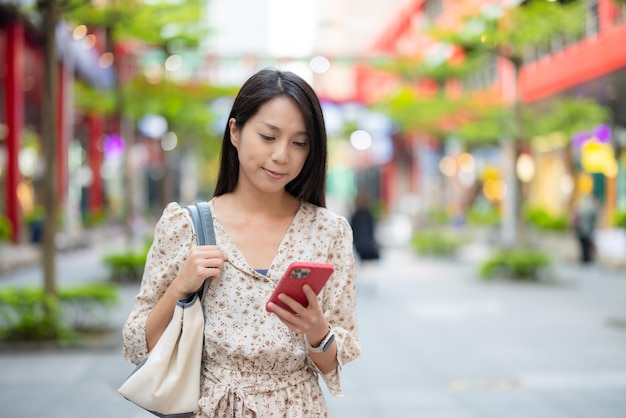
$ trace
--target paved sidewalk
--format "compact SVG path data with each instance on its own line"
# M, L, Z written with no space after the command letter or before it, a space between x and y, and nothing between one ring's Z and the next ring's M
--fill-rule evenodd
M470 258L457 261L416 257L406 249L385 249L382 263L375 268L366 266L361 270L358 297L359 330L363 352L362 357L344 367L342 377L345 398L327 397L331 417L348 418L420 417L443 418L626 418L626 277L621 273L596 267L556 266L557 279L546 283L482 282L475 277L475 265ZM0 350L0 417L22 418L67 418L152 417L118 395L116 389L133 367L121 358L121 335L116 333L108 344L92 349ZM66 283L104 278L107 272L99 261L103 247L65 253L59 257L59 282ZM0 276L0 287L29 282L40 283L38 268L26 268ZM112 326L119 328L130 311L137 285L121 287L122 302L111 319ZM112 241L105 244L111 249L120 244Z
M474 264L432 259L416 259L405 251L387 252L385 263L379 270L378 291L374 294L362 292L359 301L359 317L363 357L345 368L345 400L330 400L335 417L546 418L626 418L626 277L616 272L566 265L557 266L557 280L545 283L481 282L476 279Z

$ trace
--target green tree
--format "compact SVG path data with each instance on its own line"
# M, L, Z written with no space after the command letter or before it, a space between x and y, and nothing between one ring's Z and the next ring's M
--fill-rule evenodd
M461 121L470 117L472 113L485 111L483 106L476 110L472 101L466 96L451 98L445 91L445 87L448 81L457 80L471 73L481 66L484 61L484 56L477 54L470 54L461 62L448 62L454 46L443 41L439 46L440 53L434 58L426 56L412 56L383 61L376 66L378 69L389 72L399 77L401 81L401 87L374 106L380 112L387 115L398 124L403 131L416 131L439 138L446 134ZM430 94L425 94L414 87L422 80L431 80L434 84L434 92Z
M57 135L56 105L58 100L57 81L58 74L56 38L56 31L62 21L86 24L90 26L98 26L106 29L109 41L107 45L111 52L115 52L114 45L118 42L133 40L142 44L155 45L169 51L181 48L197 46L201 30L201 4L199 0L184 2L159 1L147 3L131 0L112 0L104 4L95 5L89 0L39 0L34 8L27 5L20 6L19 11L26 21L38 14L40 24L34 25L41 30L38 37L41 41L44 59L44 73L42 103L42 146L45 159L43 181L43 205L46 209L44 219L44 228L42 244L42 264L44 276L44 293L54 301L57 297L56 264L56 241L58 212L57 171L56 151L60 144ZM99 109L104 111L114 109L119 112L124 131L133 132L124 117L126 107L124 98L120 60L116 60L116 88L113 93L113 99Z
M555 39L560 39L566 42L579 38L584 31L585 17L585 4L581 1L572 1L564 4L560 3L532 0L513 8L499 8L495 6L483 9L481 13L465 17L465 23L459 31L449 32L438 30L433 31L434 35L441 39L459 46L467 54L477 54L494 55L508 60L512 64L515 89L522 66L529 51L537 47L549 50L551 42ZM501 135L506 154L510 156L512 167L522 151L524 142L529 137L525 129L529 126L523 122L522 112L524 105L519 98L519 92L513 91L513 101L508 112L497 114L497 126L504 128ZM513 176L512 182L509 186L513 193L513 204L507 214L514 229L513 237L515 245L526 245L526 230L522 214L523 200L521 184L517 176ZM472 132L466 127L466 134Z
M562 4L531 0L518 7L506 8L490 6L477 13L465 17L461 29L452 32L433 27L428 32L441 45L455 45L465 58L463 65L446 62L434 65L424 57L401 58L394 63L385 63L378 67L395 72L405 85L380 104L379 108L397 122L401 130L417 131L443 138L452 133L470 146L486 143L501 143L510 157L512 166L530 137L563 131L567 136L578 130L589 128L607 120L608 116L606 109L591 100L558 99L539 105L522 103L517 91L513 92L514 103L497 105L471 100L469 93L458 99L446 98L442 89L448 80L458 79L481 69L489 59L496 57L504 58L511 63L515 81L529 53L535 48L549 49L554 41L569 42L580 38L584 30L585 16L585 3L580 1L573 1ZM515 244L525 245L525 228L522 210L524 203L520 181L515 176L512 188L515 194L514 205L509 212L509 222L514 225ZM411 89L410 83L427 77L435 81L438 88L437 94L429 97L419 96ZM568 169L573 173L570 151Z
M124 43L138 44L145 48L163 50L165 57L188 48L197 48L200 37L207 33L201 25L202 8L204 4L197 0L182 2L173 2L162 0L143 2L135 0L111 0L95 6L88 0L71 0L71 5L66 10L65 16L67 20L92 27L103 28L106 32L107 50L114 55L115 87L113 91L113 99L115 115L119 122L120 134L126 141L126 150L130 149L134 142L134 120L128 111L129 101L137 101L141 96L130 97L125 92L125 87L135 75L128 68L136 68L134 54L118 55L117 47ZM129 215L135 212L133 193L133 178L128 160L129 154L125 151L123 166L124 200L122 218L129 219ZM128 244L133 241L133 230L129 222L124 222Z
M224 96L233 96L236 92L235 88L227 87L220 87L193 83L187 84L164 80L158 84L151 83L143 77L138 77L124 86L124 94L127 105L125 109L130 120L137 120L145 114L157 114L162 116L167 120L169 129L177 135L179 145L176 149L178 153L183 155L192 153L201 165L203 174L199 176L202 188L207 188L214 183L217 173L217 164L221 142L211 128L218 116L213 114L210 105L211 101ZM168 201L175 200L171 194L174 187L167 187L171 180L167 169L164 178L163 200ZM138 96L142 100L135 100Z
M448 82L457 80L475 71L484 64L485 58L483 54L468 54L463 61L449 59L453 56L453 46L443 41L434 49L438 52L430 56L410 57L403 57L395 61L385 62L378 66L381 70L388 71L400 77L403 86L375 105L374 108L394 120L401 132L418 132L431 138L442 144L471 122L476 126L485 119L485 115L497 113L499 107L486 101L477 100L469 94L463 94L452 96L445 91ZM433 92L427 93L414 87L425 80L433 83ZM485 142L491 139L482 134L481 138L473 142ZM432 206L441 207L443 202L433 202ZM465 146L472 146L472 141L466 139ZM430 211L436 208L430 207Z

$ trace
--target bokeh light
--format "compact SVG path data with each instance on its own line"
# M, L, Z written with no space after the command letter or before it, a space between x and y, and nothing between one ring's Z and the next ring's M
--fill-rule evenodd
M79 25L74 28L72 35L75 40L82 40L87 34L87 27L84 25Z
M173 132L166 132L161 139L161 146L164 151L171 151L175 149L178 143L178 139L176 134Z
M99 57L98 65L102 68L110 68L114 61L114 55L110 52L106 52Z
M174 72L178 71L182 68L183 60L181 56L176 54L168 57L165 62L165 68L167 71Z
M310 67L313 72L320 74L322 74L326 72L330 69L330 61L325 57L321 56L317 56L313 58L312 58L310 62Z
M508 189L504 181L500 180L487 180L483 185L483 193L489 200L494 201L501 201L506 197Z
M358 150L366 150L370 148L372 144L372 139L370 135L367 131L361 130L357 130L352 133L350 137L350 141L353 147Z
M83 49L90 49L94 47L96 43L96 36L92 34L89 34L82 39L82 43L81 44Z
M440 160L439 167L441 172L446 176L451 177L455 175L456 174L457 168L456 160L450 156L445 156Z
M525 183L529 183L533 179L535 172L535 164L533 158L529 154L523 153L518 158L516 164L516 173L518 177L521 181Z

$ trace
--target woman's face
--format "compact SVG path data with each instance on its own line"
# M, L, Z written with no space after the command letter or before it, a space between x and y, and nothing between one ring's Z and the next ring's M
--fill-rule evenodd
M234 119L229 119L229 125L232 144L237 150L239 161L239 186L249 186L260 191L270 193L283 192L286 185L298 176L304 164L310 149L310 138L307 132L303 117L299 109L291 99L281 96L272 99L262 105L254 116L247 121L241 131L236 128Z

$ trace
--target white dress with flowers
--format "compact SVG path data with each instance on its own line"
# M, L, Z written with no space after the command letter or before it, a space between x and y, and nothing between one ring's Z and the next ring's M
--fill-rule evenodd
M220 278L212 282L203 299L206 320L200 400L196 417L325 417L329 414L317 379L321 375L332 395L341 396L340 371L343 364L356 358L360 354L355 313L355 271L351 228L345 218L336 215L326 209L303 202L283 239L265 276L251 268L214 216L214 224L217 244L228 258ZM297 260L333 263L335 270L319 297L324 314L336 335L338 368L323 376L308 356L303 336L294 334L274 315L265 311L265 303L290 262ZM149 253L139 293L136 298L134 308L123 328L124 358L136 364L147 355L145 325L148 315L179 271L191 247L195 245L195 234L189 213L177 203L169 203L157 224L153 243Z

